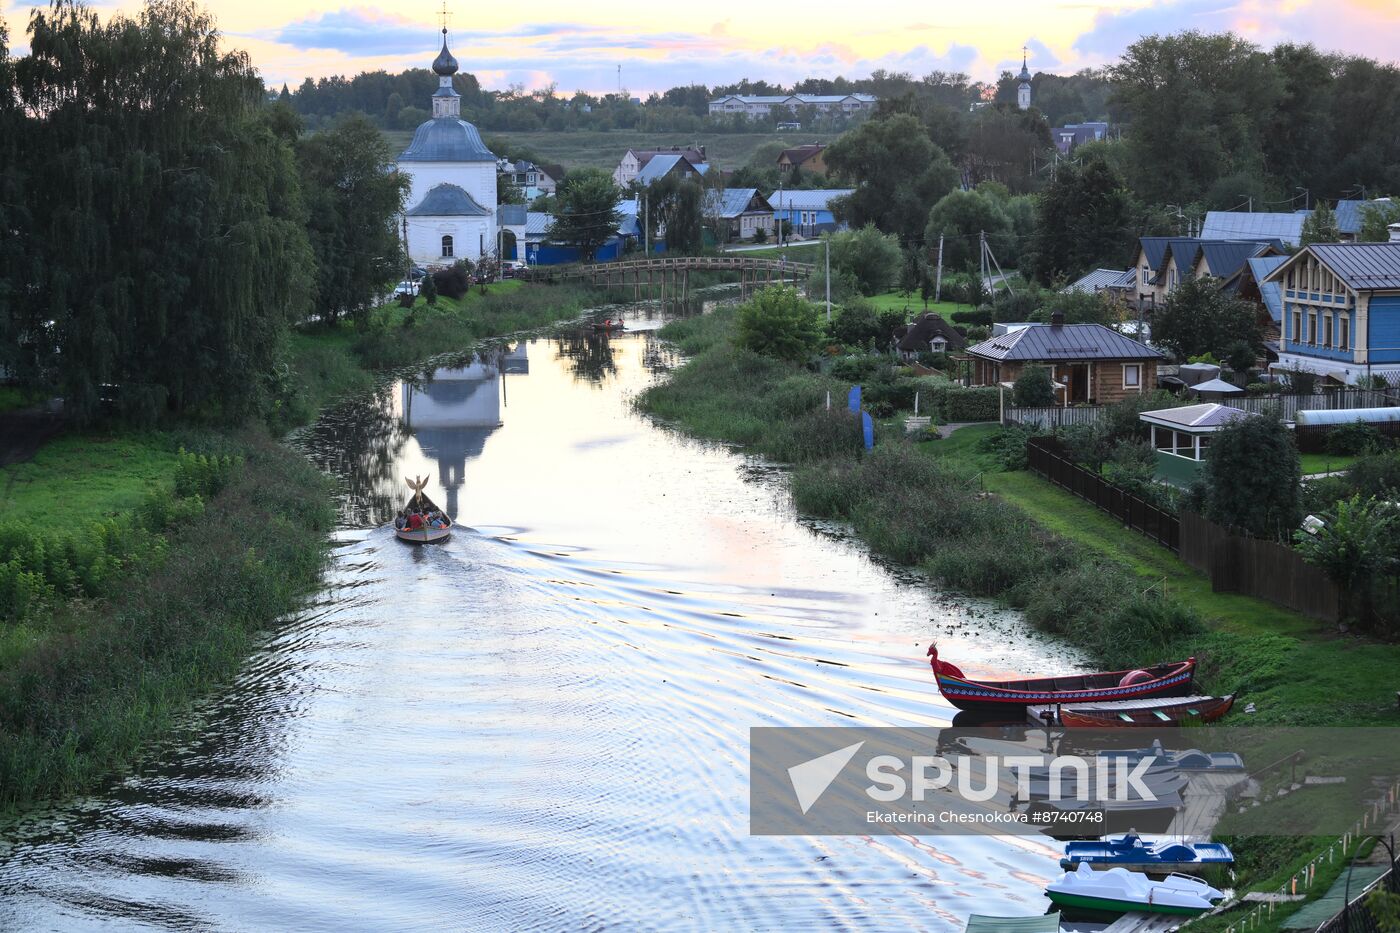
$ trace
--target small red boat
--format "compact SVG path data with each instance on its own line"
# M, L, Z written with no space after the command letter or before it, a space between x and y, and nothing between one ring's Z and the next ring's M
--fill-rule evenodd
M1190 696L1196 663L1196 658L1135 670L1056 676L1004 681L980 681L969 678L956 666L939 659L936 645L931 645L927 651L940 693L960 710L991 712L1019 709L1032 705L1083 704L1098 701L1118 701L1157 697Z
M1059 715L1061 725L1068 727L1092 728L1143 727L1166 727L1189 724L1214 722L1224 717L1233 706L1234 695L1220 697L1197 698L1189 702L1165 703L1149 707L1129 709L1062 708Z
M591 327L596 331L603 331L608 332L622 330L626 330L625 323L622 319L612 320L614 319L606 319L601 322L594 322Z

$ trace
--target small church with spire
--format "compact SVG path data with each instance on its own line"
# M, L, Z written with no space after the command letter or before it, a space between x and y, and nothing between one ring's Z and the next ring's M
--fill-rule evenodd
M1032 76L1028 68L1028 49L1023 46L1023 66L1017 78L1018 82L1017 93L1017 107L1023 111L1030 109L1032 98Z
M403 226L408 256L413 263L426 267L447 266L463 258L474 263L497 252L498 242L496 157L484 143L477 128L461 118L461 101L452 81L460 66L448 48L448 31L444 23L441 50L431 65L440 85L432 98L432 118L418 127L409 146L398 157L396 168L411 180Z

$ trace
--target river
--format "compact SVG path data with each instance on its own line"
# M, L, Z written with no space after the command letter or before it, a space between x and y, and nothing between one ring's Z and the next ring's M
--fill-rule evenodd
M54 930L94 928L203 929L961 929L968 913L1039 914L1060 852L1048 839L973 836L761 837L747 835L749 727L769 725L940 725L952 719L925 665L924 646L937 637L944 657L981 672L1030 671L1076 663L1075 655L1029 632L1016 614L945 593L871 560L856 541L796 519L775 469L722 445L694 442L637 414L630 400L679 360L655 335L656 311L633 309L625 335L582 333L529 341L329 412L299 439L314 460L343 479L342 523L325 586L298 615L277 625L234 682L199 706L179 733L149 749L132 775L100 792L10 825L0 857L0 928ZM381 525L405 494L404 477L430 476L427 493L459 516L457 531L443 546L406 546Z

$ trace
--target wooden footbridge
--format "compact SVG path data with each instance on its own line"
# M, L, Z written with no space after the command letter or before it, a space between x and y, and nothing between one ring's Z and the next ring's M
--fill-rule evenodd
M586 282L595 286L624 289L630 286L636 299L659 295L662 300L682 300L690 294L690 273L729 272L737 273L742 297L752 290L776 283L805 281L814 273L815 265L808 263L750 257L739 253L716 256L684 257L621 260L613 262L534 267L518 272L516 277L535 282Z

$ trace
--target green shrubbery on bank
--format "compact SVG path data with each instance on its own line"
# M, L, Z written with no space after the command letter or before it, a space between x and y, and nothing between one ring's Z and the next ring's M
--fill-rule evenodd
M328 501L328 481L305 460L258 429L231 435L186 435L182 440L205 449L179 453L175 473L128 516L90 523L69 515L71 527L51 535L41 526L7 526L4 536L9 565L17 562L37 580L40 610L10 616L0 628L0 810L86 787L129 759L139 746L168 726L190 697L233 674L252 648L258 631L272 619L292 609L319 577L334 513Z

